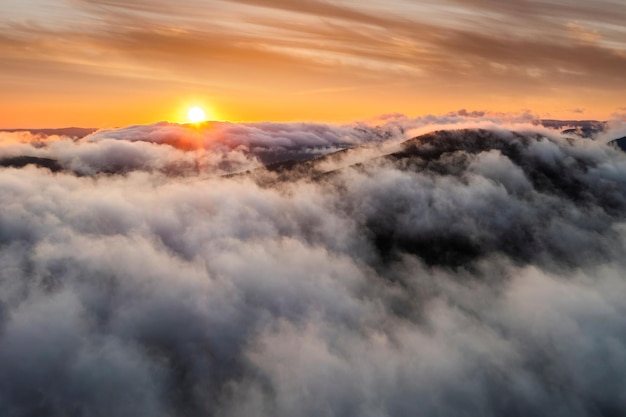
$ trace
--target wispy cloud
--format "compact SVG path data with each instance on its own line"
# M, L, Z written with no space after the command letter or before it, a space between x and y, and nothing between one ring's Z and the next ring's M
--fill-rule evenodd
M613 98L616 84L625 83L626 35L617 23L626 19L625 6L612 1L595 2L593 7L577 2L566 5L543 1L514 2L505 5L488 1L439 3L396 1L383 8L374 3L310 1L250 0L230 2L185 0L181 2L155 1L124 2L113 0L83 0L70 3L75 14L54 14L49 20L0 18L0 26L5 28L0 41L3 77L8 89L16 89L16 79L29 92L28 80L64 80L69 88L73 72L81 78L140 80L169 92L178 87L201 89L222 97L241 97L246 91L267 95L275 101L302 91L335 91L345 104L363 102L362 96L371 95L375 85L394 79L398 86L380 90L388 102L401 102L404 112L410 96L422 93L430 97L437 94L453 101L455 91L462 101L479 96L484 101L494 99L481 91L490 90L495 97L518 97L527 102L532 97L555 102L565 96L570 100L581 95L580 90L604 92ZM50 83L42 82L37 87L45 90L51 88ZM101 94L100 89L93 83L88 89ZM302 107L303 97L292 100ZM350 92L341 89L348 85L355 89ZM73 95L79 89L67 88Z

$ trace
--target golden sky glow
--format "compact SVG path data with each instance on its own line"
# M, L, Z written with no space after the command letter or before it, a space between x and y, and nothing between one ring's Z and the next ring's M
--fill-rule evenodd
M528 110L543 117L606 119L626 111L626 4L621 0L521 0L506 2L491 0L369 0L305 0L177 0L2 0L0 7L0 127L117 126L166 120L185 122L189 103L197 102L211 117L226 120L297 120L346 121L394 112L410 114L441 113L462 108L508 112Z

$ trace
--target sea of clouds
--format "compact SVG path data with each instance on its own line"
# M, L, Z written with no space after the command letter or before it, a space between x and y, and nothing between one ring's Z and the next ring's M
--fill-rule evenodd
M611 124L594 139L584 139L532 123L526 115L511 117L461 112L415 119L397 115L345 126L317 124L219 123L191 127L166 123L99 131L82 138L0 131L0 161L13 161L0 168L0 416L461 416L618 416L626 412L626 155L606 142L626 134L624 124ZM266 171L263 165L287 160L307 160L337 151L336 157L318 160L309 171ZM15 163L25 156L55 161L55 169ZM403 145L408 138L439 129L467 129L440 133Z

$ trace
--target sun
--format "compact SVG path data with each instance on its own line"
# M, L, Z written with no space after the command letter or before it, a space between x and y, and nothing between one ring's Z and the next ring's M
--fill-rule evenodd
M194 123L198 123L206 121L206 117L205 113L203 109L197 106L193 106L195 107L191 107L188 111L187 116L190 122Z

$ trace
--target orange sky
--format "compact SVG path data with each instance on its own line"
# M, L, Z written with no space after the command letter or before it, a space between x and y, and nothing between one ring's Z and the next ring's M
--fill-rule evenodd
M201 105L218 120L291 120L348 121L394 112L416 115L428 113L438 114L461 108L507 112L528 110L545 118L606 119L626 114L626 4L621 0L526 0L522 1L470 0L419 1L411 0L308 0L302 1L280 0L1 0L0 11L0 128L81 126L105 127L154 122L161 120L184 121L187 107Z

